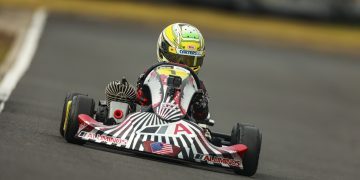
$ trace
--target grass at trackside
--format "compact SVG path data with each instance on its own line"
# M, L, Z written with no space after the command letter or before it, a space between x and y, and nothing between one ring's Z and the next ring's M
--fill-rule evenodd
M6 33L0 31L0 67L2 63L6 57L7 54L10 49L12 43L14 38L13 37L13 36Z
M93 0L0 0L0 6L4 6L34 8L44 6L51 11L85 15L91 15L115 18L145 23L154 22L161 24L167 24L175 22L189 22L203 29L211 30L225 36L230 36L235 39L243 37L248 37L257 39L287 44L318 50L332 52L349 53L359 55L360 43L360 27L345 26L308 23L270 18L262 18L252 17L216 12L212 10L197 8L182 7L167 4L165 5L152 5L148 3L136 3L131 0L126 1L122 0L115 1Z

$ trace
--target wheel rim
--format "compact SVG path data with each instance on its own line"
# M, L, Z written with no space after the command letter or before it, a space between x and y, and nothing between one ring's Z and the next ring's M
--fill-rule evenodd
M66 131L68 122L70 109L71 109L72 101L68 101L67 103L65 117L63 129L65 133Z

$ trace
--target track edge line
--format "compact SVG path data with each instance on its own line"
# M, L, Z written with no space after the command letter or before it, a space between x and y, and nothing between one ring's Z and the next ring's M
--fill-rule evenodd
M21 78L25 73L29 67L34 56L43 30L44 29L47 17L47 11L43 8L38 8L34 13L32 17L31 23L27 30L23 39L16 57L14 62L7 72L5 74L3 78L0 83L0 114L3 110L6 102L15 88L17 84Z

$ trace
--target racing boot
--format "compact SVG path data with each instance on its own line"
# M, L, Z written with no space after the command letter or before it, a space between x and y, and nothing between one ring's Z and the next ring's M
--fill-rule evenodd
M205 124L198 124L200 128L201 127L202 128L205 136L210 142L212 139L211 133L207 125Z

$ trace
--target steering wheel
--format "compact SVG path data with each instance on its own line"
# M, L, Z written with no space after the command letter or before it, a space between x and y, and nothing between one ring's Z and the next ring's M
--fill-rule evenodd
M201 85L200 80L198 76L192 69L187 66L181 64L169 62L160 62L158 63L153 65L149 68L147 70L144 74L144 75L142 76L146 78L152 70L162 65L169 65L178 66L183 68L189 71L194 78L198 89L200 89ZM143 86L144 81L141 81L141 86Z

